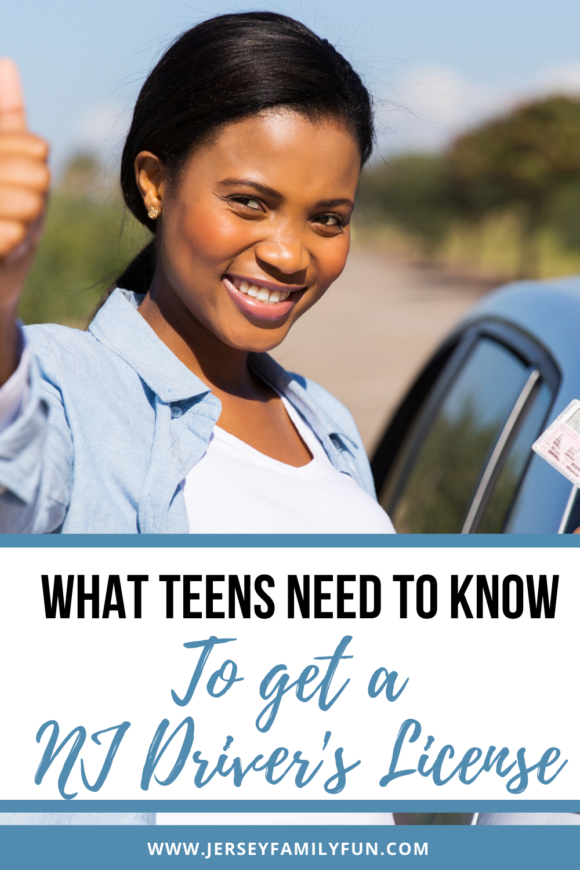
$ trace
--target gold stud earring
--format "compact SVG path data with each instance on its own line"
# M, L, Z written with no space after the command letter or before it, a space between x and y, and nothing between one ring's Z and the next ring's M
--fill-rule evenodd
M160 212L158 209L153 206L152 205L148 212L148 216L149 218L154 220L155 219L159 216Z

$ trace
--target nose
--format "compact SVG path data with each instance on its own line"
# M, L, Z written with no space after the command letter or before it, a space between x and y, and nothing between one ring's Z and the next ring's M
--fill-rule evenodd
M256 256L261 262L265 266L287 276L306 272L311 262L310 254L299 234L285 232L262 240L255 249ZM295 282L302 283L302 279Z

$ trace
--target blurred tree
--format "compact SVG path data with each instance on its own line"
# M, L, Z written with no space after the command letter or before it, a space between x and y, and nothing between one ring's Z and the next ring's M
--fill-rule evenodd
M71 198L79 199L88 198L102 198L110 192L110 185L107 185L106 172L93 153L84 151L72 155L66 164L59 180L58 187L59 192Z
M536 276L538 264L537 232L547 221L549 205L555 190L580 178L580 100L559 96L529 103L519 107L506 116L488 123L456 140L447 156L448 193L465 215L476 219L507 207L518 207L522 216L522 240L520 254L520 275Z
M119 194L107 188L103 181L103 171L92 155L80 154L70 160L51 195L44 234L22 298L20 316L26 323L41 322L55 322L84 327L100 298L106 288L150 238L149 232L128 215Z
M548 206L546 218L548 224L562 243L571 250L580 250L580 177L576 180L561 186L554 191Z
M431 255L445 236L455 215L447 191L446 161L443 156L427 154L410 154L395 158L388 163L376 163L363 173L357 198L357 210L370 221L391 221L421 241L425 255Z

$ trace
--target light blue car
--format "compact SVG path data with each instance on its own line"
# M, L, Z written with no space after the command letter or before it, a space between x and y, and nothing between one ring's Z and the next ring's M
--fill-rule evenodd
M576 488L530 449L536 438L574 399L580 399L580 277L557 280L515 283L491 293L472 309L424 367L387 427L371 462L380 503L387 510L398 532L421 533L570 533L580 526L580 497Z

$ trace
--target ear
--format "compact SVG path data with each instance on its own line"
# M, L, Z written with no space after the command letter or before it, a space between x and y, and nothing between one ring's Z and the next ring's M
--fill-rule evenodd
M134 163L136 181L144 201L145 209L148 211L153 208L161 212L165 182L163 165L158 157L152 153L147 151L142 151L137 156Z

